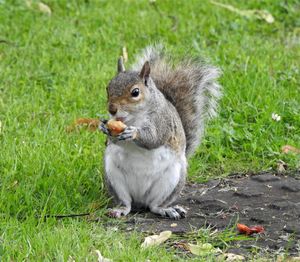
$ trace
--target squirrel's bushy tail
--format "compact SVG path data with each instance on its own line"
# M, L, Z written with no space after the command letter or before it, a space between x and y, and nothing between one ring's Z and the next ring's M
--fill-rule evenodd
M220 85L218 84L217 79L221 72L215 67L205 65L197 60L187 59L175 66L163 54L163 47L160 45L147 47L141 54L137 56L137 60L131 69L139 71L145 62L149 60L151 71L150 75L154 81L157 87L164 95L176 108L182 121L185 132L187 144L186 149L186 154L191 155L200 143L201 137L204 132L204 128L206 121L216 115L216 110L218 101L221 95Z

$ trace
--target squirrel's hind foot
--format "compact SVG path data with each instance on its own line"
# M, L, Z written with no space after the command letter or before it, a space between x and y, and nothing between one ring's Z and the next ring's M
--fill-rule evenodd
M150 208L151 212L157 214L161 215L161 216L170 218L171 219L178 220L186 217L186 213L187 213L185 209L180 206L176 205L177 206L165 208L159 207L154 207Z
M117 208L109 209L107 213L108 216L114 218L120 218L120 217L128 215L130 211L130 208L128 207L121 207Z

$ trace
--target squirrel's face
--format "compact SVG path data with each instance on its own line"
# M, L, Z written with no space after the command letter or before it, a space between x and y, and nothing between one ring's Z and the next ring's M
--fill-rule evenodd
M147 61L140 72L125 71L124 66L120 68L120 62L119 60L118 73L110 82L107 88L108 100L108 110L112 117L125 123L135 119L144 112L147 105L147 100L150 96L150 91L147 85L149 79L150 67Z

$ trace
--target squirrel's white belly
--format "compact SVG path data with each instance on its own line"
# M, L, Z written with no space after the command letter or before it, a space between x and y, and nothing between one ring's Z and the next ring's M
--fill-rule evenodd
M177 185L183 172L185 172L186 166L186 160L184 151L180 157L166 147L162 146L156 149L149 150L139 147L133 143L129 142L125 142L119 145L113 144L108 145L105 154L105 163L106 175L109 181L121 200L124 198L131 198L132 202L141 204L147 206L154 202L164 201L173 191Z

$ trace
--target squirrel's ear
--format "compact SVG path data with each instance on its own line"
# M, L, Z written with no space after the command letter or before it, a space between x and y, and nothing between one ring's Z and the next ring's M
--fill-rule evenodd
M143 80L144 78L145 84L146 86L147 84L147 83L150 73L150 65L148 61L147 60L144 64L142 69L139 75Z
M125 72L125 67L123 61L123 57L121 56L118 60L118 73L123 72Z

